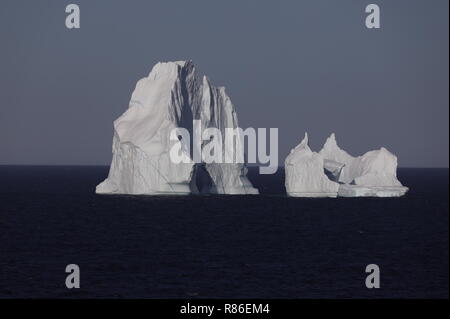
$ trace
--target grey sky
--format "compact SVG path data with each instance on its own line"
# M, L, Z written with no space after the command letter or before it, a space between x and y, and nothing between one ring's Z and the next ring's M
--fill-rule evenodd
M125 111L132 91L137 80L147 75L152 66L159 61L192 59L201 73L209 76L213 84L225 86L237 110L241 127L279 127L280 165L291 148L299 143L306 130L309 134L312 148L318 151L330 133L335 131L339 145L353 155L384 146L399 156L399 166L423 167L428 166L449 167L449 103L448 0L400 1L351 0L307 1L180 1L96 0L46 1L2 0L0 7L0 164L109 164L111 159L112 121ZM381 30L369 30L364 26L365 5L376 2L381 8ZM79 4L81 9L81 30L68 30L65 26L65 6L71 2Z

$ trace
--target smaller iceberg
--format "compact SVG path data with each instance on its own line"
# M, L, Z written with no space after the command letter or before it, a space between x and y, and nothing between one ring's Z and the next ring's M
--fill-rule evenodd
M337 144L334 132L327 140L319 153L312 152L307 145L307 135L302 146L303 142L293 150L286 160L285 166L286 174L286 187L288 195L297 197L295 189L302 189L302 194L317 193L317 181L321 180L322 190L321 194L325 196L332 197L340 196L345 197L396 197L403 196L408 190L397 178L397 157L393 154L383 147L378 150L370 151L361 156L354 157L343 150ZM315 159L315 165L313 169L311 165L305 165L304 162L292 159L293 154L299 153L298 148L302 148L301 158L308 156ZM324 185L330 185L323 181L324 176L330 182L334 183L337 187L336 196L329 196L333 187L328 188ZM321 163L321 171L317 166ZM308 177L309 181L305 180L304 176ZM306 197L318 197L316 196L303 196Z
M321 154L311 151L308 145L308 136L305 132L305 137L298 146L292 149L285 161L285 167L286 177L285 184L288 195L295 197L336 197L338 192L339 184L329 179L324 171L324 160ZM331 170L332 163L327 163Z

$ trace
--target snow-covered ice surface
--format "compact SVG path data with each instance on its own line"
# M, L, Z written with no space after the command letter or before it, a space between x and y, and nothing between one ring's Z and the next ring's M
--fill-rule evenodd
M308 145L308 135L306 133L304 138L299 145L292 149L285 161L285 172L286 176L285 183L287 194L294 197L336 197L338 192L339 184L329 179L324 172L324 161L323 156L315 152L312 152Z
M107 194L180 194L201 193L236 194L257 194L258 190L253 187L246 176L247 170L244 164L199 163L195 164L188 152L181 153L186 159L178 165L171 160L169 152L175 144L182 149L187 149L182 140L170 140L170 134L176 127L188 129L192 140L193 132L193 120L201 120L202 130L211 127L217 128L223 133L221 138L225 139L224 128L237 128L238 124L235 109L223 87L213 87L206 77L198 79L193 63L189 61L179 61L177 62L158 63L154 66L148 77L139 80L133 93L127 111L114 122L114 133L112 149L113 156L108 177L96 187L96 193ZM225 150L225 142L221 143Z
M301 190L305 197L317 197L318 193L317 181L322 181L325 175L329 181L337 182L338 187L336 196L349 197L359 197L363 196L374 197L396 197L404 195L409 189L402 185L397 178L397 157L393 154L383 147L378 150L370 151L359 157L353 157L337 145L335 134L332 134L325 143L322 149L316 157L307 145L307 137L305 143L303 142L293 150L286 160L286 187L288 195L293 196L298 196L293 190L297 188ZM293 154L302 154L296 156L302 158L308 157L310 162L313 157L315 165L305 165L305 160L293 160ZM329 196L329 192L327 187L322 187L322 196ZM327 185L324 181L319 185Z

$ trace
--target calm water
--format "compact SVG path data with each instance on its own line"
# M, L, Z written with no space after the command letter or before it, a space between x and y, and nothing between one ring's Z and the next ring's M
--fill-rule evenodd
M258 196L198 196L172 197L100 196L94 194L95 185L107 176L108 167L0 167L0 297L147 297L151 298L202 297L322 298L327 297L448 297L449 267L448 243L449 169L399 169L399 179L412 190L403 198L360 198L310 199L288 198L283 195L284 174L281 170L275 175L259 176L253 168L249 177L264 195ZM74 291L65 288L65 265L77 263L81 269L81 289ZM365 289L365 266L372 262L381 267L381 289Z

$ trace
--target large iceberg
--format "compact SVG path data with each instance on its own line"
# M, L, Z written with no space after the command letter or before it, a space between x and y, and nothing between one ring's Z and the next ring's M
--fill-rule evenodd
M326 141L322 149L317 156L309 156L315 159L314 169L311 165L306 165L302 162L296 162L292 160L292 154L295 154L295 148L291 153L286 160L286 187L288 195L297 196L293 190L300 185L304 195L312 192L313 196L308 197L316 197L317 187L317 181L321 181L325 175L328 180L333 182L337 185L336 192L336 196L349 197L358 197L362 196L379 197L396 197L404 195L409 189L402 185L398 179L396 174L397 166L397 157L393 154L383 147L378 150L370 151L361 156L353 157L337 145L334 132ZM330 197L337 197L328 195L327 188L324 188L323 194ZM308 154L318 154L312 152L308 149L303 153ZM304 176L308 176L309 182L304 179ZM322 164L322 171L317 167ZM327 183L321 182L321 186Z
M194 120L199 120L203 129L216 128L223 133L226 128L238 128L238 123L235 109L223 87L213 87L205 76L201 80L197 76L194 65L191 61L180 61L176 62L159 63L154 66L148 77L139 80L131 97L127 111L114 121L114 134L112 148L113 156L108 177L96 187L96 193L105 194L179 194L202 193L233 194L258 194L246 176L247 169L244 163L207 163L194 161L194 152L199 152L198 146L190 140L183 140L181 135L176 139L171 138L171 134L178 128L184 128L193 137ZM174 162L169 154L174 146L181 150L182 162ZM207 145L207 140L200 147Z
M300 197L336 197L338 192L339 184L329 179L324 171L324 161L323 156L315 152L312 152L308 145L308 136L305 132L305 137L298 146L291 150L285 161L285 171L286 177L285 182L286 190L289 196Z

